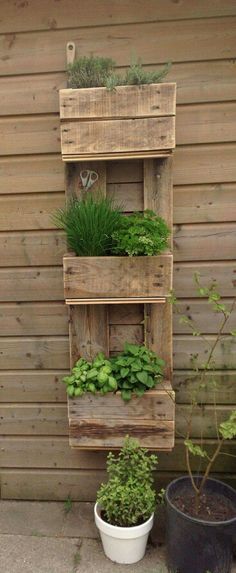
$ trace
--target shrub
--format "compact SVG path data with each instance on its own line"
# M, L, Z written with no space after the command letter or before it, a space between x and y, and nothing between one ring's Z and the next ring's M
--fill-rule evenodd
M152 473L158 463L157 456L153 455L149 456L147 450L140 447L138 441L127 436L124 441L124 445L116 458L112 452L108 453L107 464L108 482L101 485L97 493L97 500L105 515L103 516L108 523L119 526L126 527L138 525L149 519L155 509L156 503L156 494L153 485L154 480Z

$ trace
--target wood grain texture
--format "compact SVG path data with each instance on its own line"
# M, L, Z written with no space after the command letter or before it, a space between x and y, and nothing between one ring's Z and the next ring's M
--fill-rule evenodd
M127 154L128 158L136 153L143 154L155 153L162 150L167 151L172 150L175 146L175 125L174 118L170 117L163 117L157 118L138 118L126 119L90 121L65 121L61 126L61 141L63 160L73 161L73 158L82 161L84 156L88 157L92 160L100 157L102 160L106 156L111 156L110 159L115 159Z
M60 91L60 116L61 120L65 120L76 119L77 121L84 120L97 120L133 118L157 117L175 115L176 103L176 84L165 83L161 84L154 84L137 86L133 85L121 86L117 86L115 90L109 91L105 88L101 87L97 88L65 89Z
M119 298L160 297L168 295L171 284L171 277L172 255L168 254L151 257L73 257L65 254L63 261L64 267L64 286L65 298L99 298L103 299L108 298Z
M107 357L109 354L109 337L108 314L106 305L93 306L89 307L83 304L80 308L70 305L69 308L69 325L70 347L70 364L72 368L81 355L85 360L92 360L99 352L103 352Z
M132 3L128 3L124 0L114 0L112 6L112 12L109 0L100 0L98 5L96 0L89 0L85 5L77 0L61 0L57 7L56 13L53 0L43 3L39 6L37 0L29 0L27 4L17 4L12 0L2 0L2 33L10 33L14 30L15 32L28 31L51 30L63 28L73 28L76 26L85 27L92 27L102 25L122 24L124 23L163 20L173 20L193 18L207 18L217 16L231 16L236 15L235 4L233 0L228 0L223 3L213 0L195 0L190 3L186 0L179 4L174 4L169 0L164 3L160 0L149 0L145 7L145 14L142 0L132 0ZM76 19L74 10L76 7Z
M235 203L236 185L233 183L217 183L205 185L188 185L181 187L176 186L174 190L174 223L182 224L183 223L214 223L228 221L235 221L236 215L236 207Z
M203 61L178 63L173 63L168 75L168 81L176 82L178 87L177 92L177 104L188 104L210 102L222 102L233 101L235 97L236 72L233 59L225 60L219 60L211 61L211 63ZM59 109L59 101L58 94L59 90L66 87L66 81L65 72L51 72L53 73L14 76L1 78L1 115L12 115L31 114L58 113ZM162 68L160 65L144 66L149 70Z
M177 62L208 60L216 60L235 57L235 38L234 33L236 16L230 18L208 18L207 25L204 19L172 21L135 24L130 23L128 30L126 25L113 26L112 33L109 27L101 26L94 28L73 28L70 32L70 40L79 46L80 55L82 56L92 52L102 56L110 54L120 67L130 61L130 54L132 50L137 54L142 54L142 60L144 64L153 64L166 62L172 59ZM0 41L2 57L0 65L0 75L14 75L30 73L41 73L65 70L65 46L68 40L68 29L51 31L33 32L7 35L6 40L3 35ZM153 42L158 37L158 52L153 46ZM152 37L153 41L146 41Z

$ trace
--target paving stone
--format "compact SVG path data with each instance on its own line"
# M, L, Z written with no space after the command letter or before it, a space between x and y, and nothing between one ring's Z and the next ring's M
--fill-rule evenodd
M10 534L27 535L37 534L49 536L53 536L60 535L65 519L64 504L59 502L14 501L0 500L0 533Z
M94 505L90 503L81 503L73 502L72 507L65 517L64 523L62 531L62 535L66 537L94 538L99 538L99 534L94 522Z

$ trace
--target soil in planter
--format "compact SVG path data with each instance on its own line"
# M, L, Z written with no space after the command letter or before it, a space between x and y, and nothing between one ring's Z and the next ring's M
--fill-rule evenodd
M174 496L171 501L178 509L189 516L207 521L226 521L236 517L236 505L231 500L220 494L205 492L200 496L198 511L196 511L195 498L194 491L187 488L184 488Z

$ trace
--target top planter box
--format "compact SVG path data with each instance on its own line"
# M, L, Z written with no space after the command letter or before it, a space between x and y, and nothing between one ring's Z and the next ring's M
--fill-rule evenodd
M140 157L155 157L169 155L175 147L175 118L176 96L176 83L162 83L138 86L118 86L114 91L109 91L105 88L67 89L60 90L61 144L62 150L62 157L64 161L74 161L120 159Z

